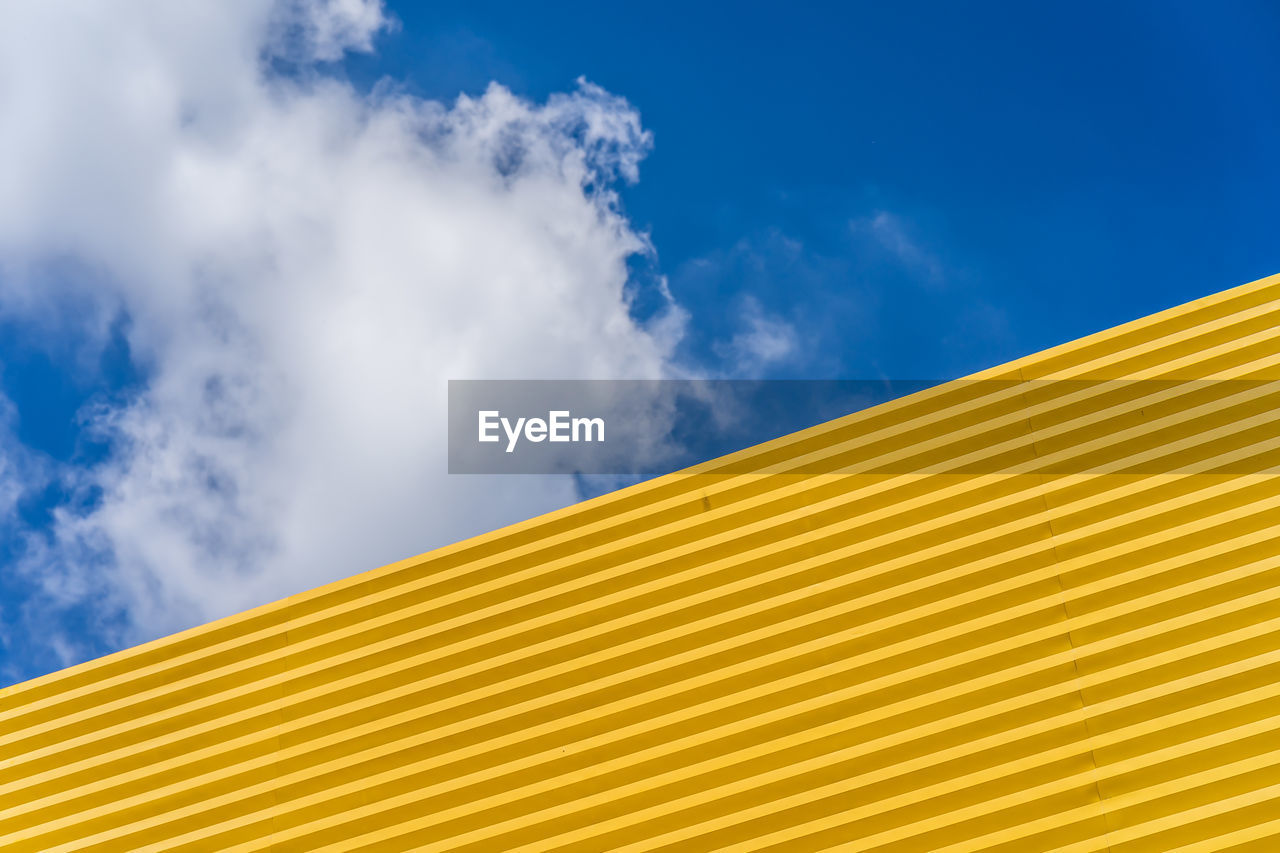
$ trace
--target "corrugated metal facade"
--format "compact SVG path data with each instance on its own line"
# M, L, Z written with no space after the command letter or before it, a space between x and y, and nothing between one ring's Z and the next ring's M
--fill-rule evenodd
M1280 477L1266 473L1280 461L1279 391L1268 385L1131 385L1149 398L1127 429L1095 437L1090 427L1116 398L1105 385L1042 385L1041 400L1003 384L960 381L745 452L777 473L840 452L858 474L710 476L716 466L670 476L0 692L0 848L10 851L670 850L1155 851L1280 850ZM1271 379L1280 377L1280 277L1245 286L982 373L980 379ZM944 468L1012 447L998 467L942 475L909 470L904 460ZM1141 468L1167 453L1182 453L1177 471ZM1065 460L1062 474L1034 473L1045 459ZM1079 455L1090 454L1090 473L1071 472Z

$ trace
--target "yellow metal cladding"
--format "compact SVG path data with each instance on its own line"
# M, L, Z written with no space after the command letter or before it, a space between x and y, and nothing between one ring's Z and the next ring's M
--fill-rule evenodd
M1133 385L1143 404L1125 430L1095 432L1116 395L1106 383L1052 384L1061 379L1280 379L1280 278L1265 279L979 374L978 379L1049 380L1040 396L999 383L958 381L740 453L759 471L726 476L722 459L155 642L0 691L0 849L7 851L765 851L1135 851L1280 850L1280 476L1277 385ZM827 455L851 473L787 475ZM893 468L904 459L922 460L941 474ZM1181 454L1176 471L1150 468L1164 454Z

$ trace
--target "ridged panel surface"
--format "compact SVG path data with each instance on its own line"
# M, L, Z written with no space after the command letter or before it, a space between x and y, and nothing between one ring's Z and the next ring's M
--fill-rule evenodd
M1280 477L1280 278L1247 285L709 463L211 624L0 691L0 849L8 851L763 851L1280 851Z

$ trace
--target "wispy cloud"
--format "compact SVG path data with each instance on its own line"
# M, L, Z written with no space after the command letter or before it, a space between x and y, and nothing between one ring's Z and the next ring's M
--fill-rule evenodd
M715 349L733 376L755 378L767 370L793 358L798 352L798 334L795 327L780 316L767 312L756 297L748 294L742 301L737 316L737 328L729 339L715 343Z
M869 216L855 219L849 225L854 234L868 235L882 248L891 254L902 265L931 283L940 283L943 278L943 265L935 255L912 237L905 221L895 214L885 211L879 211Z

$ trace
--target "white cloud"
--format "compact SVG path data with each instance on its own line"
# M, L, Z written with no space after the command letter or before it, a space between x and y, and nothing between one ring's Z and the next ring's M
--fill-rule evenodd
M869 235L903 265L914 272L920 274L929 282L939 282L943 275L943 266L936 256L912 238L906 225L900 217L886 211L879 211L871 216L857 219L851 222L851 230Z
M717 354L730 366L737 377L756 378L767 368L783 363L798 353L798 335L795 327L784 319L765 310L756 297L749 295L743 298L739 312L737 330L728 341L716 345Z
M391 28L392 20L387 17L381 3L370 0L283 0L275 5L272 21L275 27L269 48L304 61L310 59L329 61L340 59L346 50L366 52L372 49L374 36L381 30Z
M575 497L568 481L449 478L445 473L444 382L449 377L601 377L666 375L682 325L677 307L642 328L628 313L626 259L648 245L617 209L612 184L633 179L650 142L634 108L589 83L535 105L498 86L450 105L414 99L385 86L369 97L316 74L280 77L263 57L334 59L345 49L366 49L388 20L374 0L100 0L44 0L7 9L0 51L0 310L31 320L52 298L46 266L71 259L82 275L61 276L57 285L92 307L100 330L117 311L127 311L129 344L149 379L137 400L96 411L93 423L120 447L108 465L69 474L75 487L100 486L103 500L88 514L60 512L52 542L33 550L30 565L62 600L101 599L127 609L131 642L247 607L569 502Z

